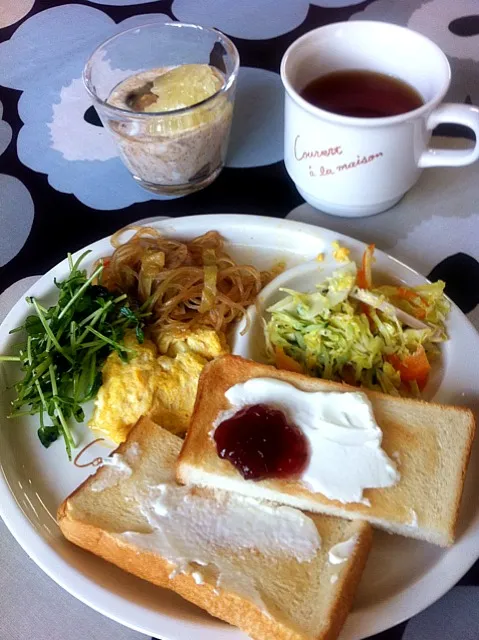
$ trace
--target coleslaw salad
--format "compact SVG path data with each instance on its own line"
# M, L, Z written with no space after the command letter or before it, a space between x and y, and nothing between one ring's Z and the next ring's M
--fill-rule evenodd
M264 323L267 356L278 368L292 370L319 377L377 390L394 395L411 395L419 397L428 380L431 364L439 354L439 344L447 339L445 321L450 305L444 294L445 283L440 281L414 287L390 285L376 286L373 281L374 245L368 245L359 266L346 255L331 276L316 285L316 290L306 293L283 288L286 297L267 309L270 316Z

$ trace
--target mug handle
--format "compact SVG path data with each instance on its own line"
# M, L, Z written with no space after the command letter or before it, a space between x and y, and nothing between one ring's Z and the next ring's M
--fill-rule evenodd
M461 150L437 149L429 148L420 155L418 165L420 168L444 166L462 166L471 164L479 159L479 108L474 106L451 103L444 103L432 112L427 121L427 129L431 130L440 124L445 123L449 123L459 124L468 127L475 133L476 139L473 149Z

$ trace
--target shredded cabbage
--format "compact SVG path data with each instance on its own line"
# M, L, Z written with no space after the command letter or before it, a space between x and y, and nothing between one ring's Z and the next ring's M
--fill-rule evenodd
M267 310L271 317L265 323L266 349L272 363L279 349L300 364L304 372L312 376L345 382L395 395L419 395L418 382L425 384L425 380L401 380L401 371L392 364L399 362L407 367L408 359L413 358L420 345L424 348L429 362L438 354L437 343L447 339L444 324L450 306L444 294L444 283L440 281L415 287L381 286L366 291L357 287L357 269L355 263L350 261L333 272L332 276L316 286L316 291L305 293L284 289L285 297Z
M201 313L205 313L209 311L214 307L217 293L217 284L218 268L216 262L216 257L215 250L210 248L203 251L204 277L204 284L202 292L201 301L198 311Z

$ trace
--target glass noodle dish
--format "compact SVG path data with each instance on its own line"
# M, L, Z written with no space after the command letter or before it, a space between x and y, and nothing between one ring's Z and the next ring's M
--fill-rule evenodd
M182 242L165 237L153 227L129 227L136 232L125 244L119 241L125 230L121 230L112 237L113 255L102 260L105 266L102 275L102 283L110 290L124 292L141 306L150 309L149 328L155 334L170 326L186 331L198 326L206 326L224 334L230 325L245 314L245 308L252 304L262 288L284 269L281 263L266 271L261 271L251 265L239 265L227 252L224 239L217 231L210 231L188 242Z

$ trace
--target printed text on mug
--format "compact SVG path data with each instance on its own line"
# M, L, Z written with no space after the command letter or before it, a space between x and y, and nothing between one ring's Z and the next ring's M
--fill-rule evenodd
M310 177L322 177L356 168L362 165L367 164L383 156L383 152L378 152L365 156L356 155L356 159L333 166L326 166L322 165L318 168L309 165L309 173ZM302 149L300 143L300 136L297 135L294 142L294 158L298 161L326 158L343 155L343 150L341 145L321 149Z

